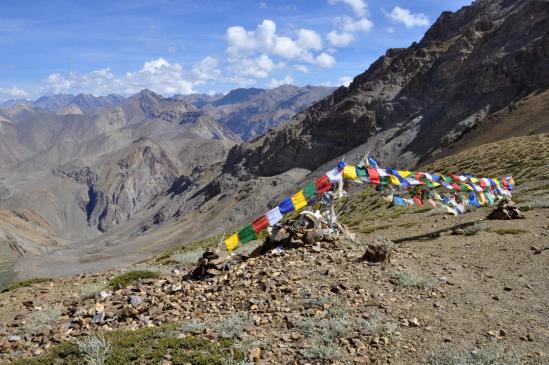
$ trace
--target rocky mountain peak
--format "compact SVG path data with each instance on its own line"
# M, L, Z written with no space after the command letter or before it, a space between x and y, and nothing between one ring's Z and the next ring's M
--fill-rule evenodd
M230 151L224 171L235 175L240 168L256 176L272 176L296 167L312 170L360 145L392 164L411 166L437 153L463 138L488 116L535 91L546 90L549 85L549 70L546 63L549 56L549 2L536 0L513 1L480 0L454 13L444 12L421 40L406 48L389 50L362 74L357 76L348 88L341 87L330 96L294 117L290 123L257 139L235 147Z

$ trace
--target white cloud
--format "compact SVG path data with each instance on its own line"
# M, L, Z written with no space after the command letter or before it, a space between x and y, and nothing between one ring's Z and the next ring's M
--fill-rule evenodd
M419 26L425 26L429 25L429 21L426 15L422 13L413 14L407 9L396 6L391 12L386 15L394 21L398 23L402 23L408 28Z
M286 65L283 63L274 63L270 57L266 54L262 54L254 58L243 58L238 61L231 64L229 70L238 78L267 78L271 72L276 68L280 68ZM243 84L250 84L249 80L245 80ZM242 80L236 82L242 84Z
M303 29L298 30L298 35L297 44L304 49L308 49L321 50L322 48L322 42L321 38L319 34L312 30Z
M308 74L310 71L308 67L304 65L300 64L294 66L295 70L296 70L303 73Z
M0 88L0 100L14 99L24 98L28 96L29 95L26 91L15 86L14 86L10 88Z
M320 67L327 68L332 67L336 62L335 58L331 55L327 53L324 52L319 55L315 59L317 63Z
M333 31L329 32L326 37L332 46L339 47L344 47L348 45L354 40L354 36L352 33L342 32L341 33L337 31L333 30Z
M392 27L388 27L384 30L388 33L391 34L395 32L395 29Z
M337 47L344 47L350 44L355 38L354 34L359 32L368 33L374 26L372 21L365 17L357 19L347 16L342 16L334 19L334 23L339 30L332 30L326 36L331 45Z
M297 59L308 60L311 56L309 50L320 50L322 47L321 37L315 32L307 29L301 29L297 31L297 37L295 40L286 36L280 36L276 33L277 27L275 22L267 19L258 25L255 30L249 31L240 26L233 26L228 28L226 32L226 37L228 44L227 53L234 59L239 59L247 54L264 53L277 56L288 59Z
M220 79L221 72L219 68L219 61L215 58L208 56L192 67L192 75L194 79L196 85L205 84L207 81Z
M353 79L351 77L347 76L343 76L338 79L339 84L347 87L349 86Z
M295 81L294 80L291 76L288 75L282 79L278 80L273 78L270 81L267 85L267 87L271 88L275 88L286 84L291 84Z
M54 73L49 75L39 91L43 94L48 93L91 93L97 95L103 95L111 93L126 95L131 95L143 89L150 89L158 93L165 95L194 93L194 86L205 84L209 81L221 78L221 72L218 67L219 61L212 57L207 57L193 66L190 72L186 73L179 63L171 63L164 58L160 58L145 62L141 69L133 72L129 72L120 76L115 76L109 68L102 69L83 74L71 72L67 74Z
M328 4L334 5L338 3L343 3L351 7L355 13L359 16L361 16L365 15L367 11L367 7L365 1L363 0L328 0Z
M336 25L338 25L341 30L345 32L353 33L358 32L366 32L370 31L373 27L373 22L367 18L354 19L348 16L343 16L335 19Z

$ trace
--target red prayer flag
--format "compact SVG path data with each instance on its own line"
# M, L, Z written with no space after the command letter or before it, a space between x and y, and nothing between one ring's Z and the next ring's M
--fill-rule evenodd
M322 193L329 191L332 187L332 185L329 180L327 175L323 175L317 179L315 183L317 192Z
M415 195L413 198L414 202L418 205L423 206L423 202L420 197L419 195Z
M371 167L367 167L367 169L370 181L375 184L378 185L380 184L380 176L376 169Z
M258 234L269 226L269 222L266 216L262 216L258 218L252 223L252 224L254 231Z

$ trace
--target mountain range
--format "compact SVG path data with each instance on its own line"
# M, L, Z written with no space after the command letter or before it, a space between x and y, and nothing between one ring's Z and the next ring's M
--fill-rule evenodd
M128 98L112 95L104 97L60 95L41 98L33 102L11 103L0 110L0 237L11 249L0 253L5 261L18 261L16 269L29 276L48 276L96 270L135 262L167 248L219 232L228 232L277 203L278 199L329 168L341 157L352 161L370 151L387 166L412 168L467 148L513 136L549 132L549 9L546 1L526 0L519 1L479 0L454 13L444 11L420 41L406 48L390 49L346 87L335 88L282 86L273 90L237 89L225 95L182 95L166 98L146 90Z

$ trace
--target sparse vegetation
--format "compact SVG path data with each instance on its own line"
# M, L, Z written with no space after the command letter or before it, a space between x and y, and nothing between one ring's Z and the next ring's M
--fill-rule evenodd
M178 251L172 254L169 259L170 261L178 264L184 267L187 267L196 264L198 260L202 257L203 250L198 250L194 251Z
M48 328L59 319L61 313L60 309L56 308L44 308L41 310L32 312L26 319L24 324L22 328L26 333L30 334L35 335Z
M80 341L77 341L77 345L80 353L83 357L87 365L104 365L108 354L111 352L112 348L110 341L106 339L102 333L97 335L89 336Z
M105 289L106 289L106 285L105 283L95 282L90 282L92 283L87 283L79 286L78 294L79 298L83 300L95 298L99 293Z
M425 289L433 285L433 280L430 278L416 273L410 272L405 272L399 271L401 272L396 272L391 275L392 280L394 281L398 289L407 288L412 288Z
M169 355L173 364L222 365L226 364L232 356L234 363L241 363L245 358L244 354L234 347L234 341L230 339L223 339L214 342L207 339L191 336L182 338L164 335L177 328L173 325L159 327L143 328L136 330L118 330L103 334L106 342L110 343L110 351L105 355L104 365L158 364L159 364ZM51 349L41 356L31 359L22 359L11 364L13 365L48 365L61 363L65 365L81 365L85 359L77 343L65 342ZM98 350L103 345L93 344Z
M503 228L501 229L492 229L489 231L502 235L515 235L527 233L528 231L522 229L512 228Z
M190 320L182 322L181 325L181 330L184 332L191 332L195 333L203 331L206 327L205 323L199 322L194 318Z
M139 263L132 266L127 269L128 272L135 271L148 271L158 273L159 275L163 275L167 274L172 270L169 266L157 264L141 263Z
M491 348L469 351L456 351L451 348L445 348L431 354L430 361L430 365L516 365L520 363L515 354L506 352L500 347L491 347Z
M465 236L472 236L477 234L482 231L486 230L486 225L479 223L475 222L473 225L466 227L465 228L456 230L456 233Z
M31 286L35 284L47 282L51 281L53 279L47 278L34 278L32 279L24 280L13 284L1 291L2 293L12 291L20 288L27 287Z
M245 313L241 312L228 317L222 318L215 324L214 330L220 337L225 338L243 338L244 334L246 328L250 327L253 323L252 319Z
M368 234L378 231L388 229L394 227L391 225L381 225L377 226L373 226L362 228L359 230L361 233Z
M160 276L158 272L142 270L140 271L130 271L122 274L110 280L108 286L112 288L125 287L134 282L138 280L153 278L156 278Z
M354 317L348 307L336 300L332 300L332 305L328 310L326 318L320 318L309 317L303 318L296 323L296 328L309 340L310 345L300 351L303 356L310 359L326 361L331 360L337 357L341 354L341 348L340 339L351 335L356 336L379 335L385 331L385 327L377 317L372 320L367 320L361 317Z

